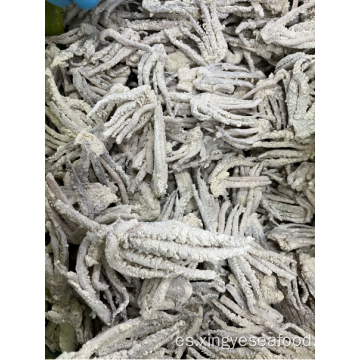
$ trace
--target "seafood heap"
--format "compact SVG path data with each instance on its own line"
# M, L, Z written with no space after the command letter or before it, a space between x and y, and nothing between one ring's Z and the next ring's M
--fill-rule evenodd
M281 0L168 0L103 0L92 11L81 10L73 4L63 9L65 34L46 38L45 107L46 221L45 265L46 281L46 345L64 359L146 359L261 358L265 359L314 358L315 354L315 84L315 1ZM287 337L289 344L274 340Z

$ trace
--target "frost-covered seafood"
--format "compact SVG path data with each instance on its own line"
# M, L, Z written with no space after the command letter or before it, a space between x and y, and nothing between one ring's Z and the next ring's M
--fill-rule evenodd
M64 21L68 31L61 35L47 38L45 81L46 86L45 127L46 183L46 344L53 351L61 352L60 358L102 358L106 359L137 358L314 358L315 302L315 164L314 160L315 108L314 1L281 0L235 1L178 0L174 1L145 0L141 1L105 0L92 10L85 11L71 5L64 9ZM280 336L290 340L290 346L271 342ZM235 344L240 336L245 338L245 347ZM178 340L192 338L192 344Z

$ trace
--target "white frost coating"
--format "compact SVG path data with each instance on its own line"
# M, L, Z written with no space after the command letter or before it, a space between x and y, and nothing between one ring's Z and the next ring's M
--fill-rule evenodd
M92 150L95 154L99 156L103 154L104 150L104 146L103 144L97 137L90 133L84 130L82 130L77 136L73 142L77 145L81 145L84 141L89 142Z
M314 358L315 308L315 60L314 44L315 1L279 0L165 0L101 0L93 10L80 10L73 4L63 9L64 34L46 38L45 61L45 140L46 196L45 213L46 346L62 358L83 359L179 359ZM308 342L307 346L259 345L236 346L229 339L235 336L270 340L279 337ZM180 340L193 338L193 345Z

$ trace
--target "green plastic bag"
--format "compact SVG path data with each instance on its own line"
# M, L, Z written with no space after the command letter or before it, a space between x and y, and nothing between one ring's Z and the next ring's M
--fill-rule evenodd
M63 19L62 14L62 9L46 1L45 2L45 36L52 36L59 35L63 33L64 33Z

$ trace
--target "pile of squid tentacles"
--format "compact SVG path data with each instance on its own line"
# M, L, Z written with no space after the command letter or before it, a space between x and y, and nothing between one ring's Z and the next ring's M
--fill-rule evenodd
M62 353L58 358L75 359L95 358L116 359L291 358L314 358L315 253L314 200L315 74L314 37L315 1L287 0L181 0L103 0L94 10L86 11L71 5L63 9L65 34L46 38L45 82L46 232L45 254L46 290L46 345L53 351ZM290 343L269 341L280 337L291 339ZM264 345L250 339L267 339ZM311 342L294 342L311 337Z

